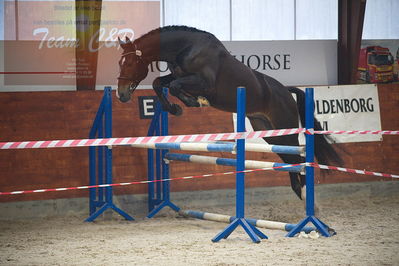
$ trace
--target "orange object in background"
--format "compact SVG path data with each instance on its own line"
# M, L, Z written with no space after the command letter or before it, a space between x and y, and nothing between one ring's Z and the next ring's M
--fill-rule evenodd
M393 69L394 59L388 48L386 48L379 46L369 46L361 49L360 51L358 67L358 75L359 79L363 80L369 83L391 82L394 80Z

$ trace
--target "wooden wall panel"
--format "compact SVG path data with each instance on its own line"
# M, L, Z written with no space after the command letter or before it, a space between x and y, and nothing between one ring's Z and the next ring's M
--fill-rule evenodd
M0 93L0 141L46 140L87 138L88 133L102 96L102 91L81 91L77 92L54 92ZM7 191L88 185L88 148L56 148L58 149L0 150L0 191ZM346 152L340 152L345 162L345 167L390 173L399 173L399 137L385 135L382 142L371 142L344 144L338 145ZM189 134L231 132L233 128L231 114L208 108L184 108L182 117L170 117L170 134ZM113 99L113 137L145 136L150 120L140 120L137 96L154 95L151 90L140 90L135 92L133 101L125 104ZM115 147L113 151L114 159L114 182L140 181L146 179L146 167L147 155L145 150L126 147ZM399 130L399 85L385 84L379 86L379 92L382 128L388 130ZM172 191L183 191L234 188L235 177L231 175L210 177L192 180L174 181L171 185ZM171 177L177 177L231 171L230 167L201 165L177 162L173 162L171 168ZM247 187L289 185L288 173L274 172L247 173ZM0 202L10 201L51 199L55 198L86 197L89 191L80 191L55 192L8 196L0 196ZM338 172L324 173L317 170L316 183L357 182L384 179L377 177L356 175ZM133 185L114 189L116 194L139 193L146 193L147 185ZM247 159L271 161L281 161L275 154L247 153ZM206 155L232 157L229 153L209 153Z

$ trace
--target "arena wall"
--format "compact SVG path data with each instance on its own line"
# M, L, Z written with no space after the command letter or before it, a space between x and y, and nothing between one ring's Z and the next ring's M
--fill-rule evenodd
M87 138L88 133L102 96L102 91L86 91L72 92L9 92L0 94L0 141L71 139ZM0 191L8 191L76 186L88 184L88 148L58 148L56 149L0 150ZM399 140L397 136L384 136L382 142L370 142L341 144L337 146L345 162L344 167L399 174ZM182 117L170 117L170 134L188 134L233 132L232 115L207 107L205 108L184 108ZM135 92L133 101L125 104L113 99L113 137L145 136L150 120L140 120L137 96L154 95L152 90L140 90ZM113 167L114 182L126 182L146 180L146 150L126 147L114 147L113 152ZM378 84L382 130L399 130L399 84ZM174 181L171 185L172 191L186 191L220 189L227 189L235 187L235 179L234 175L212 177L183 181ZM279 172L259 172L247 174L247 187L282 186L289 185L288 173ZM178 162L173 162L170 176L175 177L230 171L231 168L213 165L201 165ZM88 196L88 190L68 191L6 196L0 196L0 202L84 197ZM369 182L390 179L337 172L327 173L316 170L316 183ZM147 192L147 185L133 185L114 189L115 194L142 194ZM272 161L280 161L275 154L246 153L248 159ZM227 153L207 153L206 155L232 157Z

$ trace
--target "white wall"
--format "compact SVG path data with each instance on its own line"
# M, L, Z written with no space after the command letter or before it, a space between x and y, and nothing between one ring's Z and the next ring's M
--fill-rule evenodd
M160 20L162 25L188 25L214 33L218 38L224 41L247 40L307 40L322 39L337 40L338 10L338 0L146 0L150 1L159 1L161 5ZM363 39L399 39L399 0L367 0L363 34ZM0 75L0 91L8 91L69 90L75 90L74 86L69 87L39 86L4 86L4 75ZM1 0L0 5L0 42L4 39L4 1L14 2L14 0ZM4 71L4 55L3 46L1 42L0 47L0 72ZM45 0L49 3L56 0Z

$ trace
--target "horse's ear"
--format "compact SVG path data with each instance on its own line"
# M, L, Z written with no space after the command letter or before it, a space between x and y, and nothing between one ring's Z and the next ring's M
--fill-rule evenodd
M125 43L131 43L131 41L126 35L125 39Z
M123 50L124 49L128 46L127 45L124 41L121 40L119 36L118 35L118 40L119 44Z

